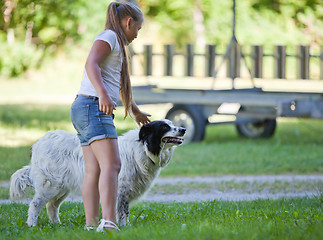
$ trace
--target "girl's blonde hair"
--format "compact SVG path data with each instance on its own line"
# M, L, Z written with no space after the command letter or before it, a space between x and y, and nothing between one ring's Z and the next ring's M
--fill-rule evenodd
M130 16L136 23L142 23L143 17L141 10L136 6L130 3L126 2L111 2L108 7L107 12L106 20L105 29L109 29L114 31L116 33L119 44L120 45L123 57L122 67L121 74L121 86L120 93L122 102L125 108L125 119L131 112L132 93L131 86L128 64L128 60L126 50L126 45L128 45L127 39L122 29L121 24L121 20L125 18Z

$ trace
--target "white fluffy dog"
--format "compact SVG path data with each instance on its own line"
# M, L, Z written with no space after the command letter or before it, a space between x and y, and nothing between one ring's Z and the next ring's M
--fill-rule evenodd
M52 222L60 222L59 215L59 209L60 205L70 192L80 191L84 173L84 160L79 140L76 134L67 132L60 130L56 130L47 133L32 146L31 161L30 165L24 167L18 170L11 176L10 193L11 199L19 199L24 195L26 187L31 186L35 189L35 194L29 206L27 225L31 226L36 226L38 217L42 208L46 204L47 211L49 218ZM118 142L121 161L121 169L118 180L117 213L117 220L120 225L126 225L128 221L129 209L129 204L136 200L146 192L151 186L155 178L159 175L160 169L166 166L172 157L174 147L181 144L186 130L183 128L175 127L170 120L152 121L138 129L131 130L118 138Z

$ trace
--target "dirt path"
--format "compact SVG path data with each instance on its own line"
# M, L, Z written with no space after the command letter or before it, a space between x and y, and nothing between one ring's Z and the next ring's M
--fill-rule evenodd
M202 201L215 200L234 201L264 199L277 199L287 197L302 197L307 196L311 197L318 196L323 194L323 175L261 175L259 176L232 176L210 177L194 177L158 178L153 187L140 201L155 202L183 202ZM80 202L83 200L79 194L71 194L66 201ZM1 199L0 204L10 203L13 201L6 199ZM3 182L0 186L8 188L10 182ZM28 204L30 200L26 199L20 202Z
M323 175L263 175L259 176L233 176L211 177L179 178L161 178L157 180L155 185L149 193L141 199L144 201L169 202L175 201L180 202L217 200L234 201L264 199L276 199L286 197L293 197L316 196L323 193ZM171 186L177 186L177 190L166 190L171 188Z

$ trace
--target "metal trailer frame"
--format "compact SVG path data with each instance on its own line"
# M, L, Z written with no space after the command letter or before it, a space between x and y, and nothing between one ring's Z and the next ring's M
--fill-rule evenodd
M133 86L133 96L138 104L151 104L172 103L173 107L166 113L166 118L170 119L176 124L187 128L188 132L187 141L200 141L204 139L205 127L209 124L235 124L239 135L250 138L265 137L269 137L273 135L276 127L276 117L283 117L312 118L323 119L323 93L301 92L282 92L264 91L260 88L221 90L179 89L172 89L160 88L155 85L149 85L145 86ZM209 117L215 114L234 116L235 120L231 121L220 121L210 122Z

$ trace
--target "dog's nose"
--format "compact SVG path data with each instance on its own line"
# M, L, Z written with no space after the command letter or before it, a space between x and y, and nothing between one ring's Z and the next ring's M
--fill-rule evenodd
M180 127L179 130L179 131L183 136L185 134L186 130L185 128Z

